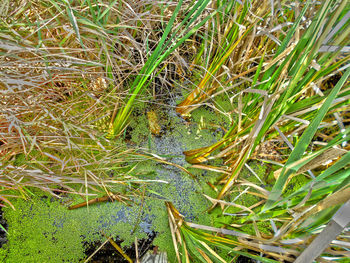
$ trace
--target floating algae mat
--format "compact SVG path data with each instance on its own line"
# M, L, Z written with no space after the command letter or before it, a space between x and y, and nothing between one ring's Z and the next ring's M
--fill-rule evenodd
M171 234L168 223L168 216L165 201L170 201L189 222L218 227L230 224L236 208L228 207L218 221L216 209L210 214L206 211L211 204L203 195L215 196L215 192L208 186L206 182L214 183L217 177L216 172L192 168L185 160L183 151L211 145L222 137L224 132L220 127L228 127L227 119L208 108L202 107L194 111L188 121L177 116L173 106L177 104L175 102L157 111L154 105L139 104L135 110L135 115L123 137L125 142L134 146L140 146L146 151L179 166L186 168L192 175L185 172L174 165L170 165L152 160L138 162L133 171L141 180L151 180L148 184L141 186L136 194L131 197L133 205L127 205L122 202L100 202L84 207L68 210L68 206L86 201L85 197L74 195L61 195L62 199L56 199L42 192L33 190L35 195L29 200L16 199L12 201L16 209L4 208L4 216L8 224L8 240L0 250L0 262L84 262L108 237L112 237L130 255L135 239L148 242L147 248L156 247L161 251L166 251L169 262L176 262ZM262 178L268 168L252 160L249 167ZM248 207L259 200L252 195L248 195L234 202ZM262 233L272 232L270 224L258 222L257 226ZM240 173L241 178L250 177L250 182L255 180L252 172L245 168ZM150 129L150 116L157 119L158 133ZM120 254L115 250L111 262L125 262ZM245 226L241 229L247 233L254 234L253 228ZM115 193L125 190L118 184ZM96 262L108 262L104 260Z
M189 221L205 224L209 224L210 218L205 211L210 204L203 196L204 188L206 193L212 191L204 183L215 178L212 173L191 168L187 169L198 179L194 180L189 174L173 166L150 160L139 163L135 168L135 173L139 173L145 179L158 180L142 187L145 195L138 197L133 197L134 205L128 206L120 202L103 202L72 210L67 209L68 205L63 203L69 198L64 196L60 201L43 193L35 192L35 197L29 200L13 200L16 210L6 209L5 216L9 226L8 231L8 241L0 250L0 262L79 262L88 257L87 252L89 244L106 241L106 236L125 241L120 246L128 246L138 239L145 239L153 233L157 234L153 242L153 246L158 246L160 250L167 251L169 261L173 262L175 258L168 222L168 216L164 202L169 201L173 203L185 217ZM209 145L216 141L221 134L220 130L207 129L198 125L196 120L191 123L187 122L177 116L172 108L168 107L158 116L159 122L163 128L160 135L151 134L149 127L149 115L144 110L143 105L134 111L139 115L131 121L129 132L129 143L140 145L148 151L176 164L187 167L182 151ZM207 118L218 121L225 120L216 118L216 114L208 110L203 109L194 114L194 119ZM78 196L69 197L75 199L75 203L84 202L86 198Z

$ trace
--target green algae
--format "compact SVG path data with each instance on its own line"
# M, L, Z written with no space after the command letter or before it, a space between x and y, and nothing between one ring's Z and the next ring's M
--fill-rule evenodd
M304 175L302 174L298 174L300 175L293 176L290 180L283 193L284 196L287 196L293 193L300 188L310 181L311 180Z
M17 209L16 211L11 210L5 211L5 217L8 223L9 227L8 243L1 249L3 258L1 262L78 262L80 258L84 257L82 242L79 231L79 222L72 216L67 217L64 207L57 206L55 202L49 204L46 200L39 198L31 201L19 200L13 203ZM61 228L58 227L59 224L63 224ZM68 220L64 220L66 216Z
M137 116L137 118L132 118L132 120L130 122L130 128L132 128L131 139L131 141L137 145L139 145L146 140L147 137L149 133L148 124L148 122L146 114L142 114L142 115Z
M192 121L186 122L170 112L158 111L160 124L165 129L162 137L157 137L150 134L145 104L139 104L135 106L134 117L130 119L130 142L146 149L186 168L195 176L195 180L187 174L172 166L161 164L154 161L144 161L137 163L131 173L140 179L160 181L145 184L145 197L133 197L134 205L130 207L118 202L108 203L102 203L70 211L57 200L38 194L32 199L27 201L19 199L15 201L16 211L7 210L5 216L9 224L8 244L0 250L4 262L81 262L85 257L86 244L105 240L102 232L109 236L124 240L122 246L129 246L136 238L140 239L148 237L146 233L153 231L158 234L153 242L160 250L167 251L169 262L175 262L175 254L168 222L168 216L164 201L172 202L187 221L205 225L212 225L218 227L232 223L234 219L232 216L223 216L221 209L216 209L209 215L206 210L211 204L201 193L215 197L216 193L206 184L207 180L214 183L219 175L215 172L192 168L184 160L183 151L210 145L220 139L223 131L218 131L218 127L224 127L229 124L227 117L219 114L211 109L202 107L192 112ZM245 195L235 201L239 204L250 206L259 200L254 196ZM265 172L265 168L254 161L251 166L261 178ZM258 184L258 181L245 167L242 172L242 177ZM270 226L266 223L259 223L258 227L261 232L270 232ZM75 203L85 202L85 197L71 196ZM125 187L116 186L115 191L128 193ZM238 209L230 207L224 212L229 213L235 213ZM252 227L247 225L240 230L253 231ZM239 193L240 189L234 187L233 192Z
M135 237L139 239L146 238L145 229L139 226L133 234L134 227L138 222L141 207L139 204L129 207L117 202L109 203L103 203L70 211L57 200L40 195L36 191L36 196L30 200L19 199L15 201L16 211L9 209L5 211L5 217L9 225L8 244L1 249L2 262L80 262L84 257L85 244L105 240L101 232L112 237L117 237L124 240L123 245L128 246L133 242ZM167 251L169 260L175 259L170 232L168 226L168 217L163 198L148 196L145 200L142 210L140 222L149 222L148 231L154 231L159 234L153 242L162 250ZM170 184L165 187L158 187L154 183L148 190L166 196L166 200L178 204L183 211L192 211L192 220L197 221L193 211L202 211L207 205L204 199L198 202L198 196L191 196L187 202L177 195L176 187ZM191 185L191 180L187 179L187 185ZM140 199L134 202L139 203Z
M228 127L229 121L227 117L223 114L213 110L214 109L208 108L201 108L194 110L191 114L191 116L193 120L193 122L197 123L200 129L211 129L215 131L216 130L221 127Z
M19 199L15 201L16 211L9 209L5 211L5 217L9 226L8 245L2 249L2 255L6 255L4 262L78 262L85 257L84 252L85 248L85 244L105 240L102 234L102 232L109 236L114 237L118 236L124 240L126 245L132 244L134 236L130 234L133 228L133 225L130 218L135 218L138 212L138 206L128 207L121 203L115 202L92 205L88 208L84 208L73 210L69 210L58 201L47 197L36 192L36 197L30 200L23 200ZM137 230L135 234L139 239L147 237L145 233Z
M103 241L102 231L112 237L118 237L124 240L124 245L129 246L133 241L135 236L139 239L147 237L140 227L132 236L133 227L137 222L137 216L140 210L140 206L136 205L126 210L124 205L116 202L92 205L88 208L83 208L69 211L57 201L50 200L36 193L36 197L31 200L17 200L15 204L17 211L7 210L5 215L9 225L9 244L0 251L7 253L0 253L5 257L3 262L78 262L85 257L84 252L86 242ZM191 215L187 215L187 220L203 224L209 224L209 216L203 216L209 204L199 193L195 193L194 188L195 182L186 174L182 174L184 182L181 191L182 195L178 195L179 189L172 184L163 185L153 184L148 186L149 192L158 193L160 196L147 196L143 208L141 221L151 220L150 230L157 232L158 235L153 244L159 246L160 250L167 251L170 262L175 262L175 256L168 224L168 215L164 204L165 200L173 202L181 212L191 211ZM127 214L128 220L120 220L117 215L122 211ZM145 167L146 171L151 171L155 164Z

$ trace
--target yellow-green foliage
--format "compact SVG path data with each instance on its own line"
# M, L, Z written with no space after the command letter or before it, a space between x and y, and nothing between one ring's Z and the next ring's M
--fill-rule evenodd
M228 118L225 117L225 115L219 113L210 108L201 108L194 110L191 114L193 121L198 125L200 129L204 129L217 130L220 126L226 128L228 123Z
M84 256L84 243L104 240L101 231L103 231L106 235L114 237L118 236L124 240L126 245L134 241L134 237L130 234L136 222L136 216L139 210L138 206L129 207L117 202L92 205L88 208L82 208L74 210L69 210L58 201L39 195L31 200L19 200L15 201L16 211L9 209L5 210L5 217L9 225L8 244L3 248L1 254L5 257L3 262L79 262ZM140 239L146 236L143 232L136 231L136 235Z
M136 145L140 146L142 142L144 142L146 139L149 133L148 122L147 118L145 114L141 114L143 115L138 116L130 121L130 127L133 129L131 135L131 141L135 143Z
M36 191L37 196L30 200L15 200L16 211L5 209L5 216L9 225L9 243L0 251L3 258L2 262L79 262L84 256L84 246L87 242L104 241L101 231L109 236L118 237L125 241L124 246L133 243L135 235L139 240L146 237L141 227L137 227L134 235L130 235L136 224L153 222L148 231L156 231L158 235L154 242L162 250L166 250L170 260L175 258L170 232L168 226L168 215L163 201L172 201L189 221L199 222L204 221L198 219L208 206L207 202L198 190L200 186L187 175L172 168L159 167L152 162L143 162L136 169L144 172L143 178L152 179L157 178L157 172L165 177L167 172L172 173L176 177L161 178L170 182L167 184L155 183L148 185L145 200L140 214L140 199L135 199L135 206L129 207L117 202L111 203L103 203L92 205L88 208L82 208L74 210L69 210L58 201L50 197L41 196L40 192ZM84 198L74 196L75 202L83 202Z
M350 258L346 258L338 260L339 263L349 263L350 262Z
M226 208L222 211L220 207L216 207L211 214L212 218L212 224L217 227L227 226L231 224L241 224L235 220L243 218L240 216L236 216L237 213L248 213L240 208L233 206L226 206ZM233 186L230 196L230 200L235 200L234 203L242 206L249 207L255 204L260 201L260 198L254 195L248 193L240 194L249 186ZM263 179L266 171L266 168L267 167L256 161L252 161L248 163L250 167L259 177L259 178ZM242 170L239 177L245 179L258 185L261 183L259 181L245 166ZM262 221L257 223L258 230L263 233L267 234L271 234L272 229L270 223ZM255 231L251 223L248 223L237 229L239 231L243 232L254 235ZM249 187L249 192L257 192L253 187ZM240 196L236 199L239 194Z
M284 191L284 195L286 195L286 196L294 192L304 185L309 181L310 181L305 175L301 174L298 175L293 177L292 177L285 189Z
M135 235L130 235L136 225L140 222L153 221L148 230L153 230L159 234L154 242L160 249L168 252L169 259L174 258L171 236L168 227L168 215L162 198L156 197L147 197L142 209L141 218L138 218L140 206L127 207L119 202L92 205L88 208L82 208L74 210L67 210L60 202L44 196L38 197L28 200L15 200L16 211L7 209L5 215L9 225L9 240L7 245L1 249L2 262L79 262L84 256L84 246L85 242L104 241L101 231L109 236L118 237L124 240L124 245L130 245L136 236L139 240L147 236L139 226L136 230ZM197 221L195 217L207 207L207 203L197 195L190 196L188 191L179 196L175 186L170 186L157 188L161 196L180 205L180 209L189 215L191 221ZM187 185L191 184L189 179ZM158 187L150 187L155 189Z
M102 231L107 235L112 237L119 236L128 244L132 242L134 237L130 235L135 222L138 211L138 207L126 207L120 203L105 203L101 205L93 205L88 208L83 208L69 211L57 201L50 200L44 196L40 197L36 197L32 200L19 200L15 202L17 211L7 210L5 216L9 225L9 241L5 249L6 253L5 262L77 262L84 257L84 242L92 242L103 239L101 232ZM138 238L144 238L145 234L137 231Z
M58 201L37 192L37 196L31 200L15 200L16 211L6 209L5 215L9 225L9 243L0 251L4 262L78 262L85 257L84 252L86 243L105 240L101 231L112 238L117 236L124 241L123 245L130 245L134 240L135 236L139 239L146 238L145 229L159 233L153 243L161 249L167 251L170 262L176 261L170 231L168 225L168 216L164 202L168 201L172 202L188 221L209 225L215 217L215 213L209 216L205 212L210 204L202 194L204 192L215 195L205 182L214 180L218 175L212 172L195 169L189 169L198 178L198 182L177 168L152 161L139 162L132 173L140 179L168 181L168 183L153 182L146 185L143 205L140 206L141 198L133 198L135 205L131 207L127 207L123 204L117 202L111 203L101 203L92 205L88 208L69 210ZM220 134L214 133L212 127L206 127L196 124L187 124L182 120L174 116L167 119L162 115L160 121L167 126L166 136L160 138L152 136L149 131L145 105L141 104L136 107L135 114L139 115L131 120L131 141L140 146L149 145L151 151L157 154L169 156L178 156L174 159L168 159L186 167L182 151L209 145L217 140ZM206 122L224 126L226 120L218 117L216 113L208 109L200 109L195 111L194 120L202 119ZM84 202L85 198L77 196L72 196L76 203ZM23 161L18 157L19 162Z
M22 200L15 202L17 210L6 210L5 217L9 225L9 229L8 242L4 248L2 248L4 258L2 262L77 262L84 256L83 246L81 234L81 221L76 218L67 215L67 210L56 203L49 203L45 200L37 197L34 201L30 200L26 201Z

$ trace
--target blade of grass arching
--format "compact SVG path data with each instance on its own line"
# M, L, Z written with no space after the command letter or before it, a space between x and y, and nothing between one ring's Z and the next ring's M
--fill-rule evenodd
M314 179L298 189L287 197L283 199L279 202L277 203L280 205L291 200L295 197L303 193L307 193L310 189L317 188L317 185L322 183L323 181L327 181L327 177L332 176L331 178L334 184L337 181L342 180L348 176L350 175L350 169L347 169L343 171L341 171L346 165L350 163L350 152L349 152L343 156L339 161L327 169L322 173Z
M6 203L14 210L16 210L12 203L6 198L4 196L0 195L0 200Z
M341 156L347 152L344 149L341 153L337 152L333 152L331 156L329 156L329 152L326 156L326 160L322 155L327 151L332 150L336 151L337 149L335 147L350 139L350 133L349 135L350 128L349 128L342 132L338 135L324 147L321 149L313 153L308 154L306 157L304 157L289 165L287 166L286 164L286 169L290 170L297 173L305 172L308 166L311 170L310 165L313 166L310 162L315 163L316 161L316 167L327 161L329 161L329 158L333 159L338 157ZM275 174L279 176L280 172L281 173L282 168L276 171L275 170ZM327 169L327 170L331 168L331 167ZM337 150L340 151L340 149Z
M318 129L319 125L326 114L333 101L344 84L347 80L350 74L350 67L344 74L332 90L323 104L319 110L317 114L310 124L304 132L299 141L292 152L285 165L286 166L296 161L302 157L305 151L309 145L314 135ZM273 205L279 198L284 188L286 182L288 178L292 172L284 167L281 174L273 187L265 206L264 205L263 211L270 209Z
M260 60L259 64L253 79L252 84L251 82L251 87L254 87L257 81L260 74L262 68L265 55L266 51L266 49L265 49Z
M319 182L334 174L345 167L347 165L350 163L350 151L343 156L334 164L327 169L312 181ZM335 179L337 178L333 178L331 179Z
M96 19L96 17L97 19L94 7L92 5L90 0L86 0L87 3L89 8L90 14L91 14L94 21L98 20Z
M301 223L291 231L289 231L290 233L294 231L295 235L301 236L306 233L314 233L318 229L324 225L326 225L330 219L340 207L340 205L336 205L320 211L304 219L302 223ZM312 202L316 202L321 200L317 199L316 200L312 200ZM299 210L301 209L303 208L299 208Z
M164 56L168 56L171 53L178 47L183 43L192 35L202 26L220 10L215 10L209 15L208 15L197 24L190 29L189 28L190 24L179 34L182 35L184 34L184 36L177 40L175 45L173 45L171 49L167 50ZM199 11L201 11L202 12L206 6L209 2L210 1L206 1L202 3L206 4L194 14L194 16L196 19L198 18L200 14ZM191 23L192 23L196 20L192 18ZM170 44L170 41L167 42Z
M108 5L104 11L97 17L97 21L99 21L107 15L107 19L109 14L109 13L111 9L119 0L116 0L114 1ZM105 20L104 22L106 22Z
M79 41L83 49L85 50L85 46L84 45L81 38L78 23L77 25L77 20L74 14L74 11L71 6L68 0L62 0L64 1L66 5L66 9L68 17L71 23Z
M325 196L330 195L330 193L334 193L334 192L338 191L337 188L341 189L340 184L345 181L340 179L348 178L349 172L345 173L340 172L334 175L335 176L336 176L338 180L333 180L329 182L324 181L318 184L316 184L312 185L312 187L300 195L291 199L288 200L287 205L290 208L294 211L299 211L311 204L318 202ZM339 176L340 174L342 178Z
M339 184L334 190L333 192L339 191L339 190L345 186L350 185L350 176L347 176L346 176L342 182L340 183ZM349 170L349 175L350 175L350 171Z
M8 236L9 234L6 229L1 225L3 224L0 224L0 229L4 231Z
M181 231L184 239L186 243L188 249L192 254L193 255L202 262L204 263L208 262L204 255L201 254L198 250L198 244L195 243L198 243L194 240L193 236L187 234L186 231Z
M183 18L182 22L177 26L177 27L172 34L170 38L165 45L166 46L170 45L171 44L171 40L176 37L176 35L186 23L189 25L191 25L205 9L209 1L207 0L203 1L197 1L195 5L188 8L191 8L189 12L184 12L188 14ZM184 35L188 28L187 27L181 32L183 33L178 34L179 36ZM192 19L189 22L188 19L193 15Z

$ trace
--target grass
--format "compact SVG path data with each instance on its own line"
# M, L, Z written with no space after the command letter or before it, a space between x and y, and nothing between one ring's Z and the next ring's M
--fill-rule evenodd
M165 204L177 262L233 262L241 255L265 262L294 261L321 231L327 231L329 222L339 222L338 209L348 210L345 204L349 198L349 57L349 7L346 1L191 1L161 2L143 1L45 0L37 2L30 1L4 2L0 5L0 184L0 205L15 208L13 198L29 199L35 195L32 186L58 197L62 193L82 195L85 201L80 205L93 204L103 194L105 200L114 199L128 203L133 197L145 194L144 187L162 179L148 179L139 167L146 160L181 169L202 185L206 185L201 194L213 204L207 211L208 225L196 224L185 219L169 200ZM172 162L171 158L152 151L151 138L167 136L166 122L162 118L174 109L189 123L198 123L198 135L202 129L215 134L217 141L204 147L184 151L187 164ZM344 232L337 237L337 241L329 240L327 250L317 252L317 260L339 260L348 257L348 241L346 225L341 225ZM256 172L255 161L264 167L262 174ZM140 146L148 139L148 149ZM212 179L200 175L210 172ZM177 106L173 105L174 98L180 101ZM246 170L251 174L250 178L244 175Z

